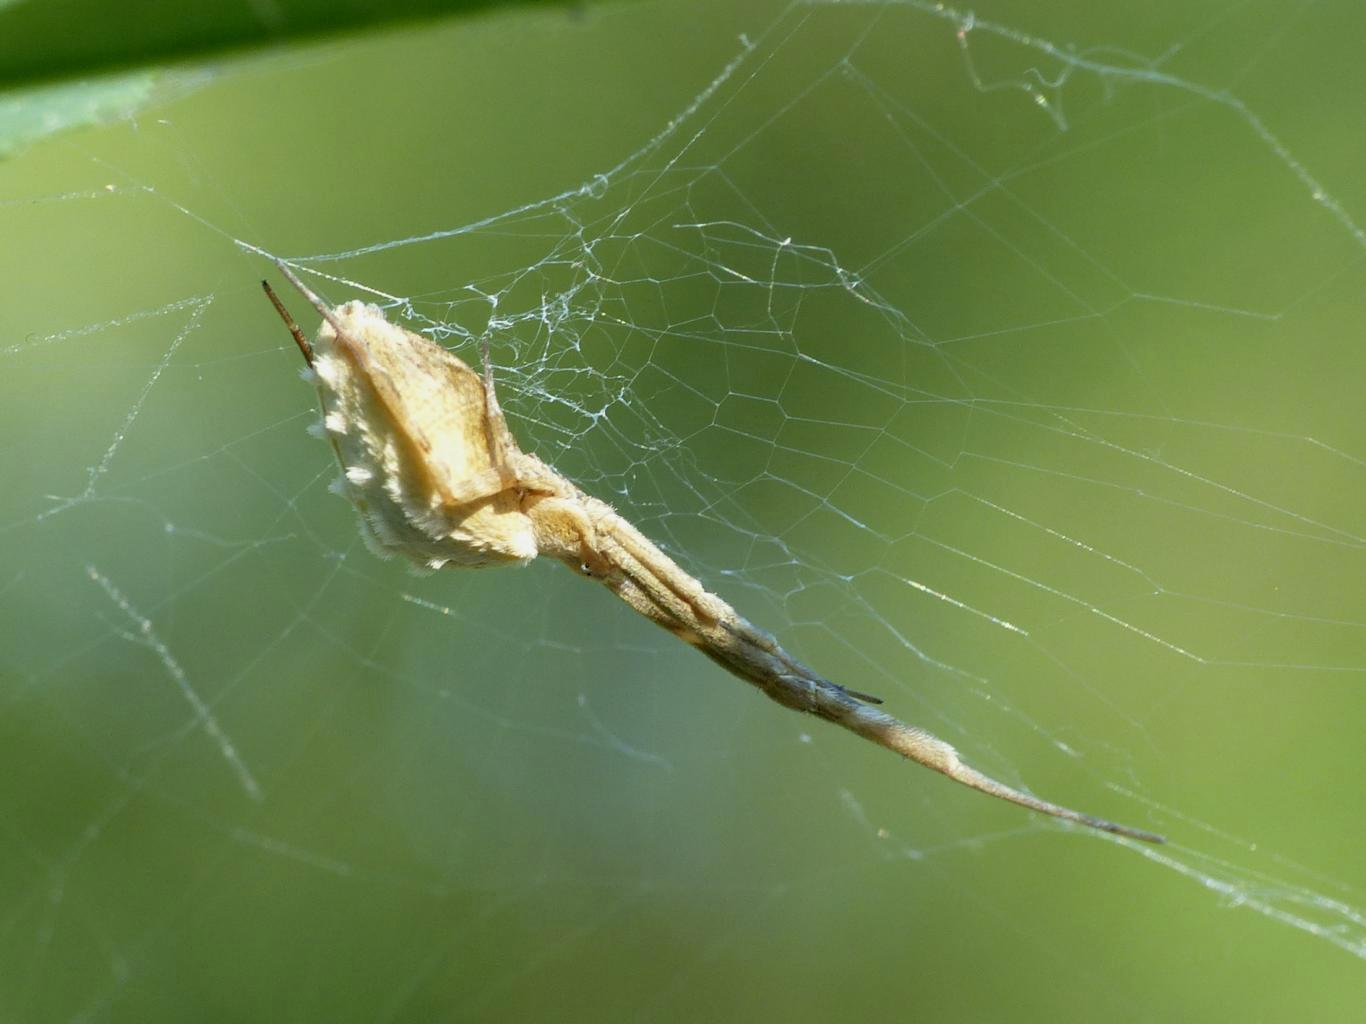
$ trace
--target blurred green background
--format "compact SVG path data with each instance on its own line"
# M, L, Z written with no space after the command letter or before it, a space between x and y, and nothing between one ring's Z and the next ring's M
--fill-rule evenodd
M74 83L15 86L0 105L0 277L9 282L0 335L0 1018L18 1020L831 1020L1351 1020L1363 1006L1366 592L1362 146L1364 11L1357 5L977 4L975 20L921 5L670 3L518 9L398 25ZM806 662L953 742L976 767L1050 799L1171 836L1160 851L1084 834L974 794L763 699L558 566L418 577L365 551L348 507L327 493L332 459L305 431L316 404L258 280L274 274L260 251L295 260L330 301L366 296L472 357L488 332L508 413L523 444L608 501Z

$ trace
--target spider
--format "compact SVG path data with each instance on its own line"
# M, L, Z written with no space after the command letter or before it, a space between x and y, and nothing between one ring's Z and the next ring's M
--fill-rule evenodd
M379 307L354 300L330 309L287 266L277 261L278 269L323 317L316 340L311 344L265 280L262 285L300 349L319 394L325 430L344 472L338 486L359 512L367 545L382 558L398 554L427 569L528 563L538 555L556 559L583 576L597 581L634 609L781 705L820 717L978 791L1048 815L1132 839L1162 844L1163 836L1084 814L1014 789L966 765L950 744L879 709L880 699L830 682L787 653L776 640L702 585L605 502L585 493L535 455L523 451L509 430L495 391L487 337L482 350L483 375L430 339L389 322Z

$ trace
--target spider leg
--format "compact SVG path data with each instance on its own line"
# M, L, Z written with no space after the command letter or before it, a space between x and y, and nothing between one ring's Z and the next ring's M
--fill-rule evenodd
M865 703L875 705L880 705L884 703L883 699L873 695L864 692L851 689L838 684L830 684L836 686L850 696Z
M750 623L720 598L712 594L623 519L601 503L578 494L578 501L599 512L592 519L592 536L581 526L571 526L569 531L584 530L583 538L615 571L602 581L627 603L775 701L795 710L811 713L980 792L1056 817L1117 835L1153 843L1166 842L1160 835L1091 816L1032 796L988 776L965 764L950 744L875 707L878 698L830 682L787 653L772 636ZM560 504L579 506L573 500Z

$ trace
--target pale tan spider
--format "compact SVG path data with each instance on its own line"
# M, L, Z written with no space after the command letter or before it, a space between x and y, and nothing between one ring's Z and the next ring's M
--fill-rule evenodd
M977 790L1052 816L1130 838L1161 844L1164 837L1083 814L1020 792L965 765L951 745L872 706L880 700L830 682L786 653L772 636L753 625L699 583L604 502L586 494L534 455L522 451L508 428L497 399L485 340L482 377L456 356L425 337L388 322L380 308L355 300L330 309L283 264L276 264L288 280L313 304L324 320L312 346L266 282L262 283L309 365L320 395L325 429L343 469L343 491L359 511L368 545L380 556L401 555L427 568L525 563L539 555L557 559L580 574L597 580L636 610L784 706L816 715Z

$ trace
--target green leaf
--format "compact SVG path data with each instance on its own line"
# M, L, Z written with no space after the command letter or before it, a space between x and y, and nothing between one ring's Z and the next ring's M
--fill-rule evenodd
M276 44L286 40L509 6L521 6L546 0L263 0L186 3L182 0L128 0L113 5L105 0L50 0L10 3L0 0L0 88L11 89L17 85L201 58L206 55Z
M263 0L187 4L179 0L132 0L114 5L100 0L0 0L0 157L7 157L37 140L69 129L125 118L172 93L182 92L204 80L206 73L186 66L203 59L315 37L503 7L522 6L546 0Z

